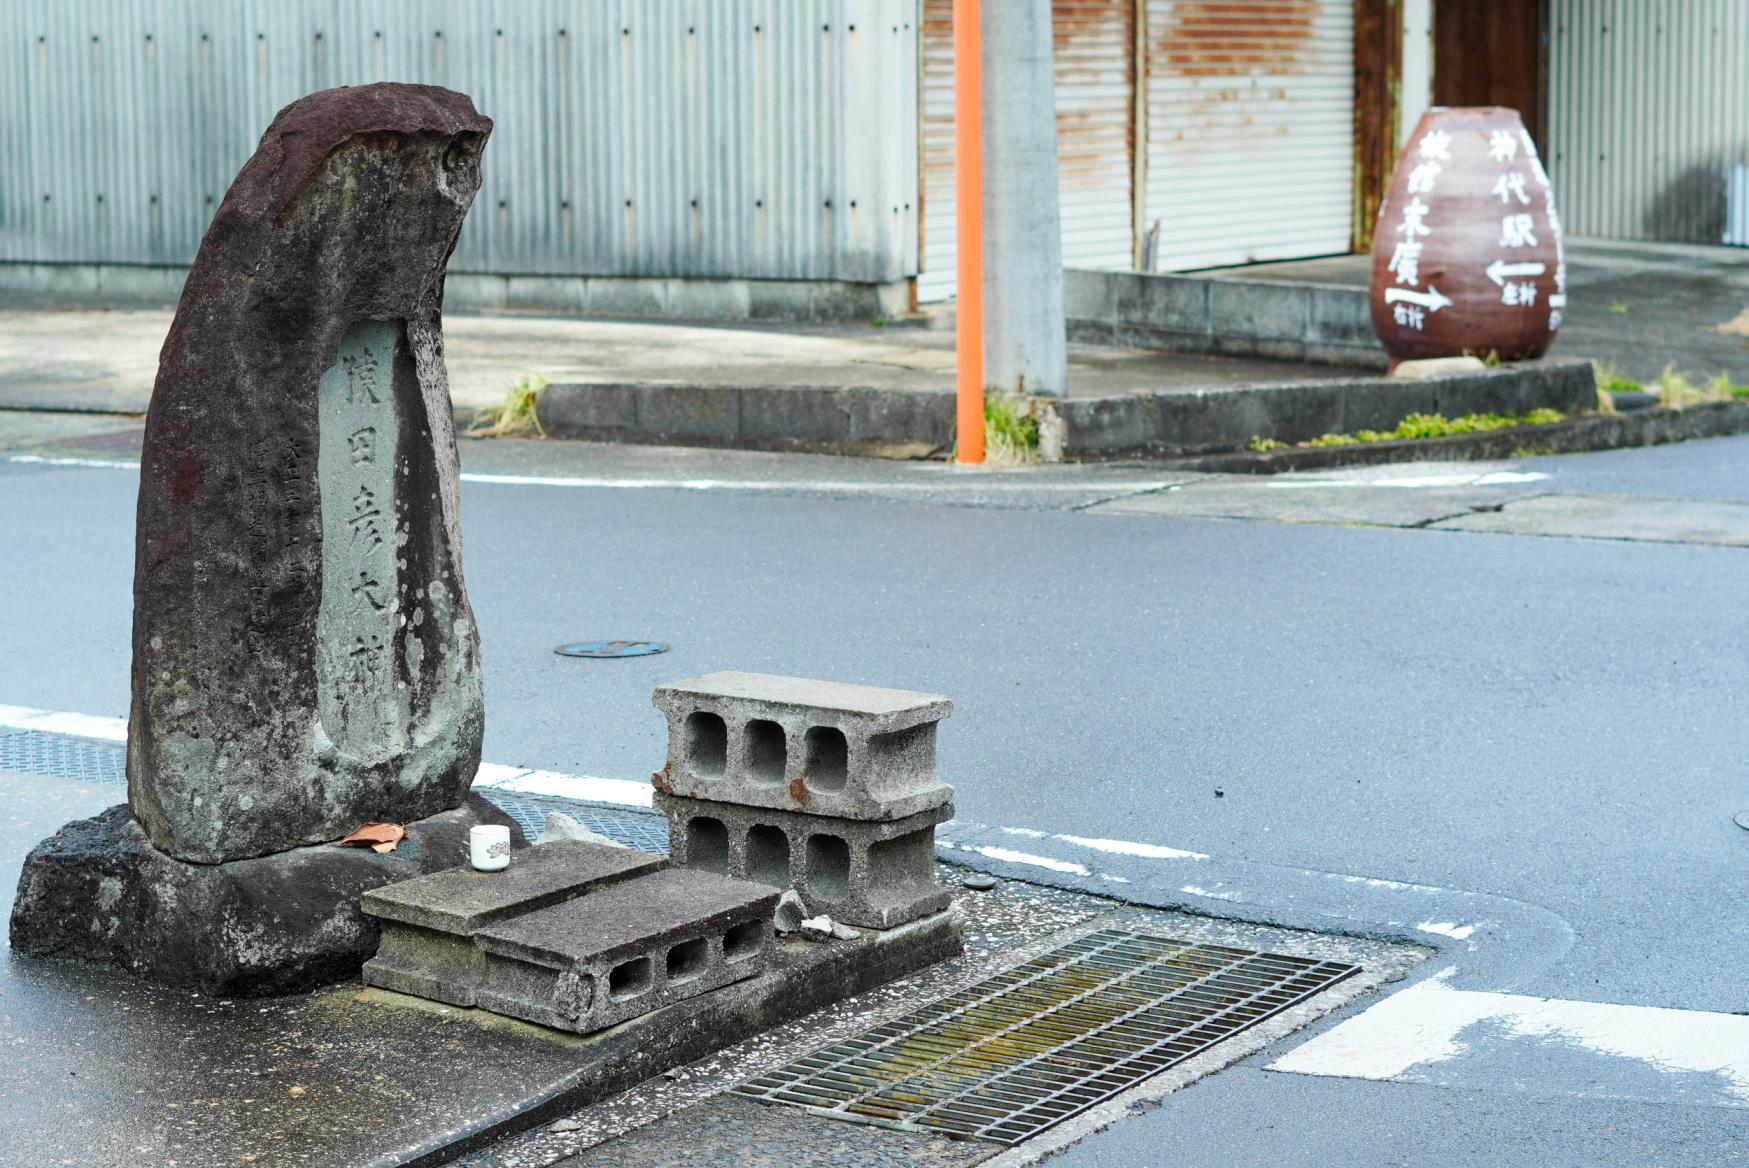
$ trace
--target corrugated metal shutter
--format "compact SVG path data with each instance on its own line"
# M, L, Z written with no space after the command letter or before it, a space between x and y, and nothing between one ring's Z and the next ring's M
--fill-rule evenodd
M456 0L155 0L149 3L0 1L0 261L187 264L225 190L279 107L313 89L380 80L417 81L462 89L497 123L484 160L484 185L464 228L451 270L469 272L895 281L915 274L915 0Z
M1147 184L1144 224L1160 223L1155 269L1179 270L1349 251L1353 152L1353 5L1332 0L1226 0L1216 3L1147 0Z
M1135 0L1053 0L1053 46L1063 258L1066 266L1086 268L1129 268L1133 261L1134 28ZM952 295L955 273L952 58L952 0L925 0L923 34L923 256L918 288L919 300L940 300Z
M1720 243L1726 235L1730 168L1749 163L1749 5L1740 0L1685 0L1675 3L1640 0L1555 0L1551 3L1547 138L1544 148L1567 230L1572 234L1623 239Z

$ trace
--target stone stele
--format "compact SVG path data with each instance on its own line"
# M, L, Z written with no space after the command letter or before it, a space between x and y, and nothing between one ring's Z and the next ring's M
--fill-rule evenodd
M377 946L378 928L357 903L366 890L464 862L470 825L510 821L480 799L463 802L478 766L484 718L478 640L460 570L457 451L444 365L440 310L446 265L480 181L480 156L492 124L462 94L426 86L379 84L314 93L282 110L233 184L204 237L164 346L146 429L137 517L128 806L64 828L27 857L10 923L16 952L111 961L161 981L230 995L286 992L352 975ZM368 820L406 824L409 839L388 855L330 845Z
M284 108L232 185L202 242L161 355L145 436L137 521L129 787L130 807L155 848L181 860L214 864L336 839L363 821L416 819L459 806L478 767L483 721L477 634L461 576L455 436L444 362L440 311L446 264L480 181L480 155L492 125L464 95L429 86L378 84L321 91Z

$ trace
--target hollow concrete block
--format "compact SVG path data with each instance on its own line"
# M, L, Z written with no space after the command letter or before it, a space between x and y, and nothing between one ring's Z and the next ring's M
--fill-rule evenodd
M494 1012L575 1033L589 1033L764 972L774 943L772 921L779 894L770 888L702 871L671 869L639 877L482 928L474 937L485 958L485 979L478 992L478 1005Z
M665 794L815 815L874 822L899 820L949 804L953 790L935 774L936 725L953 707L945 696L763 674L720 672L658 686L652 703L668 717L668 761L653 780Z
M828 914L837 922L885 930L946 908L952 894L935 880L934 828L954 815L950 802L899 819L882 821L855 820L657 793L654 806L669 819L671 861L687 868L718 873L799 893L811 914Z
M362 974L366 984L465 1007L475 1006L486 967L485 954L474 944L473 935L488 925L554 905L609 885L667 867L663 858L633 850L580 841L558 841L516 852L511 867L499 872L478 872L468 867L444 870L368 891L361 897L361 908L381 926L381 942L375 957L365 963Z

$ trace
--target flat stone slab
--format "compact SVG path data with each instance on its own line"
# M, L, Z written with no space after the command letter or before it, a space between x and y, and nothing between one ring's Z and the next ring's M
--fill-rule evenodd
M558 841L518 852L509 868L495 872L482 872L464 865L375 889L362 897L364 911L377 918L460 935L471 935L486 925L565 901L601 886L665 868L664 858L635 850L576 841Z
M377 952L361 971L366 984L462 1006L476 1005L478 988L486 974L486 955L473 941L474 933L491 924L552 906L610 884L665 868L666 859L639 851L580 841L560 841L518 851L509 869L483 873L468 867L453 868L374 890L362 898L362 910L379 921L383 938Z
M792 677L738 672L719 672L657 686L651 701L668 717L669 735L666 766L652 780L665 793L820 815L864 820L894 820L949 803L953 789L935 774L936 724L953 710L946 696Z
M779 893L768 887L695 870L674 869L653 873L480 929L474 941L486 955L485 980L478 993L478 1004L492 1011L579 1033L594 1031L763 972L773 944L772 919Z
M226 997L291 993L353 976L378 947L378 924L360 909L360 896L375 888L453 865L467 854L469 828L485 822L510 826L514 845L527 851L515 821L475 794L461 808L407 823L408 836L390 853L325 844L220 864L186 863L155 850L124 804L67 825L32 850L25 861L11 915L10 934L13 951L33 956L71 957L117 965L163 983Z

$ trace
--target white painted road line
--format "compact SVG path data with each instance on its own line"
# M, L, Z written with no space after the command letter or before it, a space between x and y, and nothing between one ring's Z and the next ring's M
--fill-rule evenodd
M1174 480L1064 482L1035 479L1028 473L985 471L970 475L946 467L927 478L896 482L870 482L835 480L701 479L612 477L543 476L464 472L459 477L465 483L574 489L778 492L787 491L842 493L869 493L938 491L967 486L995 492L1154 492L1174 485ZM138 470L139 462L70 456L8 455L5 461L34 465Z
M555 772L484 762L480 766L473 786L513 794L539 795L644 808L652 806L652 788L648 783ZM0 729L30 730L119 743L127 741L127 719L38 709L12 705L0 705Z
M1320 1076L1470 1086L1503 1081L1534 1089L1541 1077L1537 1069L1551 1052L1602 1056L1598 1078L1585 1086L1589 1093L1749 1108L1749 1016L1629 1005L1594 1003L1452 988L1444 982L1449 970L1401 991L1310 1040L1267 1066L1270 1071ZM1649 1080L1644 1074L1624 1076L1621 1090L1611 1090L1608 1080L1630 1066L1660 1073Z

